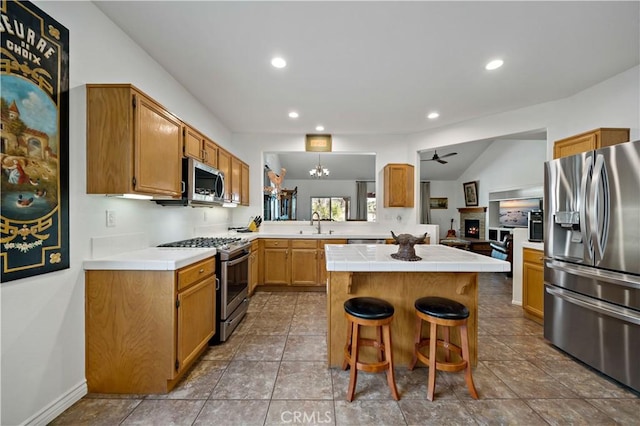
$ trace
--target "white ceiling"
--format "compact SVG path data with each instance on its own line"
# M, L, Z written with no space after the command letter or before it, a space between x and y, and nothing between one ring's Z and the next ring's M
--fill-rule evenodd
M232 1L96 1L96 5L234 133L274 133L301 134L314 133L316 124L324 124L326 134L408 134L491 114L566 97L640 64L640 1L535 2L445 2L425 1L395 2L339 1L315 2L300 1L266 2ZM484 71L484 64L498 56L506 62L502 68L492 72ZM274 69L269 62L274 55L282 55L289 63L285 69ZM441 118L427 121L426 113L438 110ZM293 121L286 115L295 109L301 116Z
M286 179L315 179L310 176L309 170L320 164L331 172L327 178L334 180L352 180L375 181L376 176L375 167L376 154L328 153L324 153L320 154L307 152L277 152L281 167L286 169ZM275 174L280 174L280 170L274 170Z

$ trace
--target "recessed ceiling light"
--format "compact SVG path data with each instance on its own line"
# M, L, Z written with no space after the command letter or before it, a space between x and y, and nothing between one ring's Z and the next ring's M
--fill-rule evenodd
M439 113L437 112L432 112L427 115L428 120L429 119L434 119L439 117Z
M320 125L316 126L315 130L318 131L323 131L325 130L324 126Z
M271 61L272 66L276 68L283 68L286 66L286 62L283 58L279 57L274 57Z
M294 111L290 111L292 112L289 112L288 116L291 118L298 118L299 116L300 115L296 112Z
M496 59L489 62L485 67L486 70L494 70L501 67L502 66L504 62L500 59Z

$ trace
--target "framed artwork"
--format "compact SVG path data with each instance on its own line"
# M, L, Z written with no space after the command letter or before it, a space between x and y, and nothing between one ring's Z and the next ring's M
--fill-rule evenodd
M1 204L0 213L1 278L4 282L69 268L69 184L68 161L69 131L69 34L66 28L28 1L2 0L1 7L3 20L0 75L1 99Z
M430 209L447 209L448 207L448 198L444 197L432 197L428 200L430 200Z
M463 183L464 196L465 200L465 206L478 206L477 183L477 181L473 181L471 182Z

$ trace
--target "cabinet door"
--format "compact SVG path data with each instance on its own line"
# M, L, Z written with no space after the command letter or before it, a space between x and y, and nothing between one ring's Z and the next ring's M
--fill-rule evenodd
M241 202L241 161L233 155L231 158L231 186L232 200L236 202Z
M212 141L205 138L203 148L203 156L204 154L203 162L208 165L217 169L218 165L218 146Z
M630 128L600 128L585 133L559 140L554 143L554 158L558 158L577 154L591 150L597 149L629 141L630 135Z
M231 183L232 179L231 172L231 154L223 149L219 148L218 151L218 169L224 173L225 181L225 199L231 200Z
M414 166L407 164L387 164L384 169L384 207L414 207Z
M291 255L291 285L318 285L318 268L317 264L318 260L318 250L315 248L292 248Z
M544 314L544 309L543 305L544 299L544 270L542 261L543 255L542 251L523 248L523 307L527 313L542 319Z
M574 138L557 141L554 145L554 158L557 158L569 156L596 149L596 143L597 141L595 132L588 134L582 135Z
M289 276L290 267L289 256L289 248L272 248L264 247L264 284L287 285L290 283Z
M251 255L249 261L250 265L249 286L249 295L253 294L259 282L259 257L260 253L259 246L259 240L254 240L251 244Z
M250 204L249 199L249 167L246 163L241 163L241 177L240 175L241 183L241 195L240 200L241 204L247 206Z
M136 125L134 125L135 147L134 187L136 191L174 196L180 196L181 190L182 125L181 121L147 98L138 93L135 108Z
M177 310L178 314L177 329L177 360L179 364L179 370L190 363L199 353L202 348L207 345L209 340L215 333L215 276L211 276L178 293L177 299L179 304Z
M203 141L204 137L199 133L190 127L188 126L184 126L184 132L183 130L184 138L184 156L194 158L200 161L204 160L203 159Z

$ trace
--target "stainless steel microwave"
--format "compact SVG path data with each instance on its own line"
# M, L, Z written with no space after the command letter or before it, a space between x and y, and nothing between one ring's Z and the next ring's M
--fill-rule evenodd
M166 200L157 200L156 202L163 205L206 206L219 205L223 203L225 188L224 173L217 169L192 158L186 158L182 160L182 195L181 199Z

